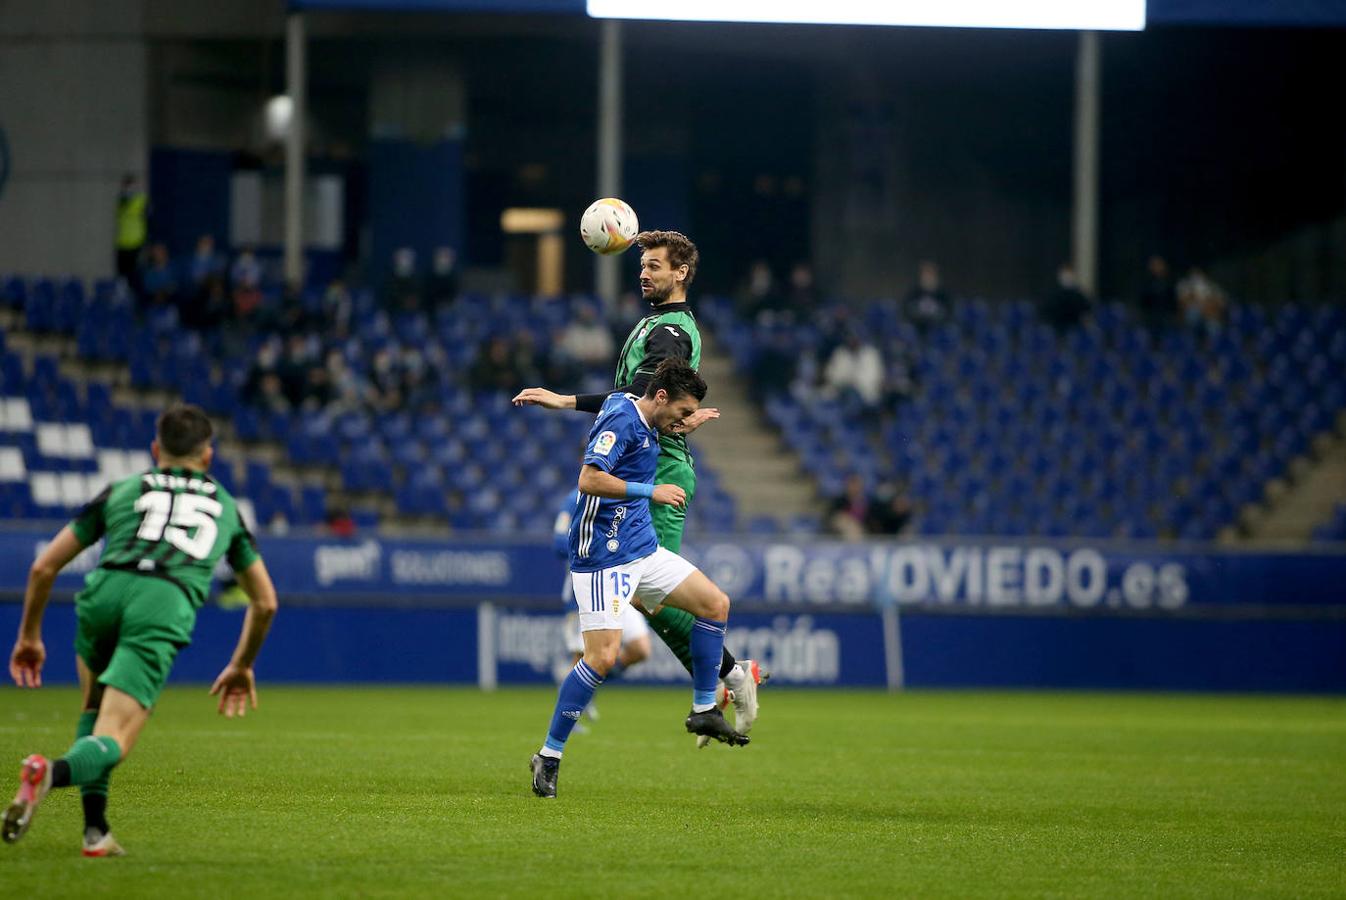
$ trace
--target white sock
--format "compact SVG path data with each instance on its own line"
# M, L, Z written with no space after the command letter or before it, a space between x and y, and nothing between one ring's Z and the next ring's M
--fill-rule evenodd
M692 709L694 713L706 712L715 709L715 705L711 704L705 705L693 704Z
M743 683L746 673L741 663L736 662L733 668L722 679L726 686L731 690L737 690Z
M562 753L554 750L544 745L538 752L538 755L545 757L558 759L562 759Z

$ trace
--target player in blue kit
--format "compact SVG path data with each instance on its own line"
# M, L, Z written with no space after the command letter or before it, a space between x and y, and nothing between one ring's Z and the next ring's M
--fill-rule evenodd
M750 739L730 727L715 702L730 599L709 578L680 556L659 546L650 515L649 503L684 506L686 491L674 484L653 485L659 452L659 438L697 410L706 392L705 382L683 360L667 359L658 368L641 397L623 393L609 395L592 429L579 480L579 503L569 531L569 557L572 587L579 609L585 654L562 683L545 743L530 761L533 793L541 797L555 797L563 748L580 715L616 661L622 639L621 611L634 601L652 613L663 603L695 615L691 639L693 704L684 726L689 733L708 736L731 745L746 745Z

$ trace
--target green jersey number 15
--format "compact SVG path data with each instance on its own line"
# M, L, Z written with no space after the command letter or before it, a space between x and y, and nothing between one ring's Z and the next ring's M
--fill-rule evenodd
M142 540L153 542L164 540L193 559L202 560L210 554L218 534L217 520L223 511L222 504L212 498L190 493L175 494L168 491L153 491L141 495L135 503L135 510L144 514L136 536Z

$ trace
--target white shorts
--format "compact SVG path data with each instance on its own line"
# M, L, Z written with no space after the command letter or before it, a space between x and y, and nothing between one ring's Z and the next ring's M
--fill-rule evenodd
M649 635L649 626L644 616L632 604L624 604L620 616L620 627L622 631L621 642L623 646L630 642ZM574 654L584 652L584 647L578 612L570 612L565 618L565 644L567 652Z
M628 563L593 572L572 572L571 577L580 619L580 631L622 629L622 612L638 597L646 610L651 611L697 570L690 562L660 546L650 555Z

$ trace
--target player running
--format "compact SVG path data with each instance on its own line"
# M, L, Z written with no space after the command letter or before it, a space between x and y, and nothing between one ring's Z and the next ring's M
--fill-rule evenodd
M197 406L174 405L160 416L151 450L157 466L144 473L111 484L64 527L31 566L18 636L10 660L10 674L18 686L38 688L46 655L41 636L42 619L56 574L82 551L101 538L105 541L99 564L75 599L77 667L83 702L74 744L57 760L33 754L22 763L19 790L0 824L0 837L13 844L25 834L40 803L52 788L79 786L85 821L83 855L90 857L118 856L125 852L113 837L105 813L112 769L131 752L163 688L178 651L190 643L197 611L206 599L217 562L226 557L250 599L238 646L209 691L220 697L218 711L231 718L257 706L253 665L277 608L276 590L229 493L206 473L213 457L211 422Z
M635 238L642 252L640 280L642 296L651 304L653 310L633 327L621 351L614 381L614 390L642 396L658 365L667 358L685 361L694 371L699 368L702 338L687 299L687 289L695 276L700 252L683 234L672 231L645 231ZM656 482L680 485L689 504L695 494L696 474L686 436L719 414L715 408L698 409L671 432L661 435ZM720 695L721 705L733 701L736 726L741 733L749 733L758 714L757 686L767 677L753 659L739 662L725 649L719 675L725 684ZM694 617L671 606L647 616L654 630L689 672L692 668L690 646ZM536 405L551 409L571 409L597 414L609 394L562 395L544 388L531 388L521 391L512 401L517 405ZM686 504L652 506L651 516L660 547L679 553L686 517ZM698 746L705 747L709 740L698 739Z
M694 415L707 390L705 383L685 362L665 359L649 381L643 396L616 392L607 399L592 429L579 480L579 509L569 531L571 578L584 639L584 655L561 685L545 743L530 760L533 793L541 797L555 797L561 757L574 725L617 659L622 636L620 615L628 603L657 612L661 605L682 609L693 618L690 648L694 701L685 723L686 731L734 745L748 744L748 738L729 726L716 704L716 688L730 599L693 565L658 543L651 517L651 506L686 506L686 491L676 484L655 483L660 448L659 437Z

